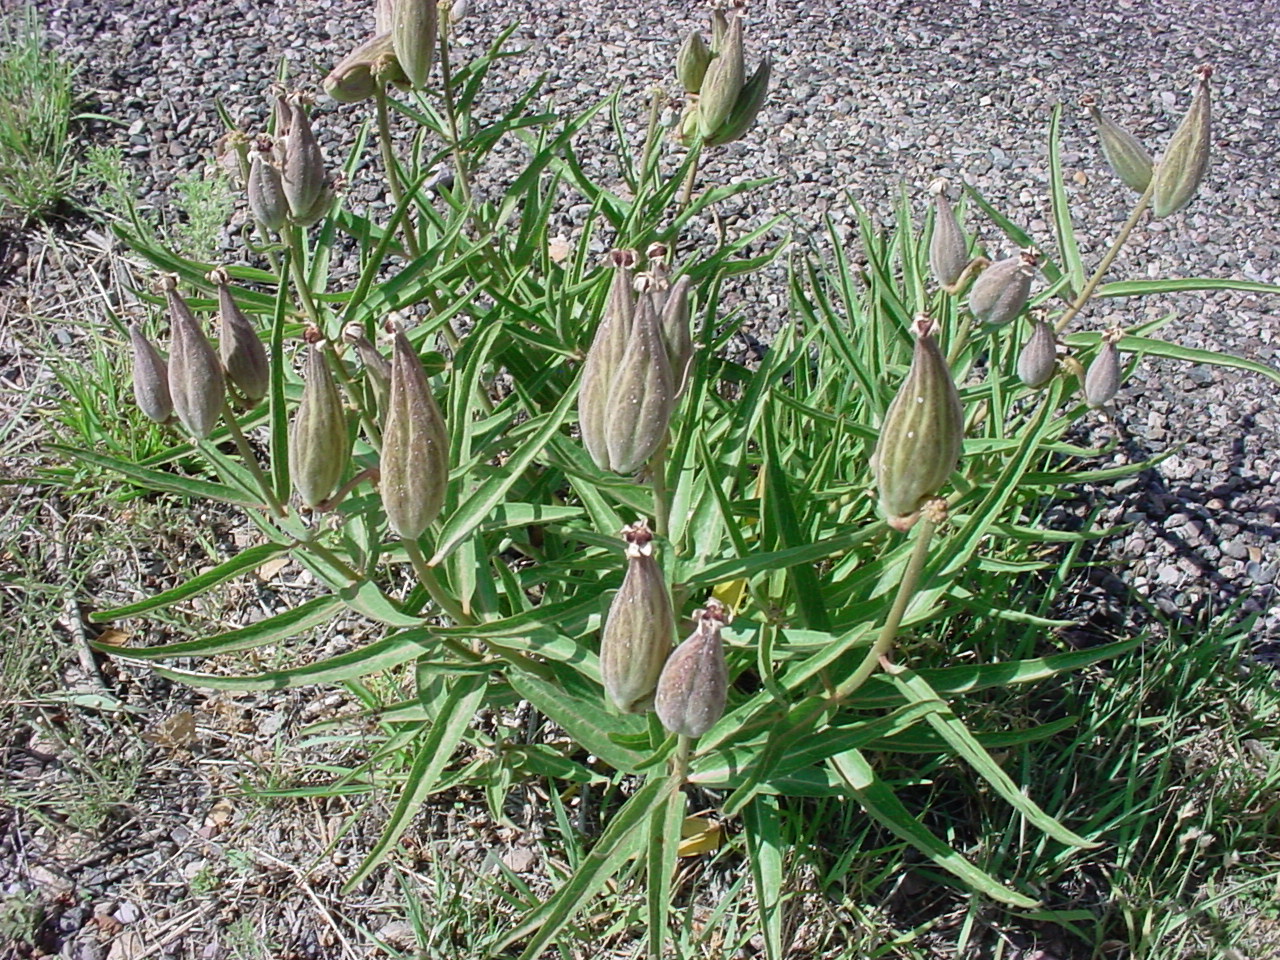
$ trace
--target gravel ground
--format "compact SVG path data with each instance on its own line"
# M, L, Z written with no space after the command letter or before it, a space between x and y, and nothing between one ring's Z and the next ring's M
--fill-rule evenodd
M704 171L708 180L778 175L779 181L730 215L743 226L786 211L798 238L819 241L826 215L852 243L854 220L845 191L883 218L902 181L919 197L936 175L972 183L1051 247L1046 196L1046 128L1051 105L1096 92L1108 112L1152 144L1161 144L1185 109L1194 66L1215 65L1215 157L1200 196L1185 213L1139 228L1113 277L1212 276L1280 283L1280 182L1275 173L1280 110L1280 2L1198 2L1087 4L1065 1L933 3L756 0L749 12L749 50L774 56L776 83L756 134L724 150ZM1171 614L1193 616L1242 598L1245 610L1259 612L1258 654L1269 655L1280 636L1280 609L1273 586L1280 569L1280 459L1272 454L1280 413L1275 385L1249 373L1147 361L1123 390L1114 419L1095 422L1089 440L1123 439L1101 466L1177 451L1136 480L1081 495L1104 506L1098 521L1132 525L1110 545L1115 573L1099 585L1115 604L1131 589ZM123 147L144 188L146 204L165 212L175 177L206 164L219 133L215 97L249 130L260 128L266 113L264 90L282 56L304 84L313 84L372 27L371 6L298 0L167 3L156 0L37 0L51 36L81 68L97 110L122 122L95 133ZM667 84L678 38L704 21L702 7L665 1L644 5L647 16L603 0L563 0L534 7L479 0L460 37L464 58L517 16L523 23L514 38L530 47L494 82L494 100L544 72L556 110L580 110L617 85L627 91L638 137L647 90L658 81ZM1094 324L1179 314L1163 335L1191 347L1221 350L1277 367L1277 296L1207 293L1093 305ZM1071 108L1065 128L1067 175L1084 257L1095 263L1126 214L1129 196L1107 173L1081 110ZM763 341L785 312L785 278L773 272L755 280L749 333ZM366 113L321 100L317 123L328 158L338 158ZM77 278L49 270L31 300L72 305ZM586 134L581 153L602 166L609 160L604 119ZM185 845L192 829L211 829L198 819L164 827L165 842ZM970 215L968 226L1003 253L996 228ZM92 958L98 941L82 936L70 955ZM357 179L354 189L365 203L384 202ZM187 788L213 796L208 783Z

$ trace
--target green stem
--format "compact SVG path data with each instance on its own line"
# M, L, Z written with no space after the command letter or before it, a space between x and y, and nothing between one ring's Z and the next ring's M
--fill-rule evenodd
M671 769L672 791L678 790L688 776L693 740L681 733L678 737L676 749L672 757Z
M701 138L690 148L693 153L693 158L690 164L683 187L681 198L677 213L683 212L691 204L697 174L699 169L702 146Z
M637 182L637 206L641 205L646 197L648 187L651 179L649 175L654 151L658 141L657 135L662 103L665 94L661 87L655 87L652 92L645 140L641 158L641 165Z
M326 547L322 545L315 539L298 541L301 546L319 556L336 569L348 577L352 584L360 583L364 578L357 571Z
M290 252L290 271L293 276L294 284L306 314L311 323L323 333L323 325L320 313L305 273L305 264L303 236L303 227L289 226L281 230Z
M242 459L253 476L275 517L282 518L287 514L276 493L258 463L225 397L222 406L222 414Z
M378 82L375 86L375 99L380 151L393 201L398 209L404 201L404 193L394 152L391 135L386 85ZM405 211L401 224L406 250L411 258L416 258L419 254L418 240L409 212Z
M649 467L654 502L655 520L655 533L661 538L670 539L670 494L666 482L666 462L667 442L665 438L650 460Z
M472 192L469 172L463 154L456 110L454 102L449 37L448 9L443 12L442 27L440 31L440 57L442 80L442 92L446 116L449 127L450 145L454 161L456 178L461 189L463 202L469 206L472 200Z
M1139 200L1131 214L1085 287L1055 324L1055 332L1061 334L1073 319L1089 301L1131 234L1143 212L1148 208L1153 194L1155 181L1154 177Z
M439 608L445 612L458 624L475 623L475 618L467 614L445 590L431 567L427 564L426 559L416 542L403 539L402 544L420 582Z

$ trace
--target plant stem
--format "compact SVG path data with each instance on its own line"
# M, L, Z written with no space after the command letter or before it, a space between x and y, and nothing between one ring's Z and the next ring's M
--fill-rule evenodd
M678 737L676 749L673 755L671 769L672 789L677 791L684 782L688 774L693 740L681 733Z
M1142 213L1147 209L1153 194L1155 181L1153 177L1151 182L1135 206L1131 214L1085 287L1055 324L1055 332L1061 334L1092 297L1104 277L1135 227Z
M702 145L700 137L691 148L693 155L685 180L677 213L683 212L691 202L694 190L695 182L699 167Z
M277 495L258 463L225 397L222 406L222 414L242 459L253 476L268 504L273 515L278 518L283 518L286 512Z
M666 482L666 461L667 441L664 439L649 461L649 467L654 504L655 518L655 533L662 538L669 538L670 512L670 496Z
M462 624L475 622L475 618L467 614L446 592L436 576L434 570L429 567L423 554L415 541L403 540L402 544L419 580L438 607L449 615L455 622Z
M654 87L651 97L646 136L641 157L641 164L637 181L637 204L641 204L646 196L650 179L649 175L652 157L657 141L658 122L660 117L662 100L665 95L661 87Z
M404 201L404 193L395 158L391 137L386 85L380 82L375 85L376 112L379 136L379 147L393 201L398 208ZM411 258L416 258L419 253L418 240L408 210L400 220L406 249Z
M462 201L469 206L472 199L472 192L469 174L462 150L456 111L454 102L449 37L449 9L444 9L440 34L440 43L439 47L442 81L442 93L445 111L450 133L450 147L453 155L456 177L462 193Z
M282 229L282 234L285 238L290 252L290 271L305 313L312 324L324 332L321 316L304 269L304 256L303 227L289 226Z

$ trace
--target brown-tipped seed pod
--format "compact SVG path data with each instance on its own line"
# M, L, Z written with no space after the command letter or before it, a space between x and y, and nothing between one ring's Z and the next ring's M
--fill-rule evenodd
M395 57L390 32L383 32L361 43L337 64L323 82L323 89L334 100L344 103L360 102L374 95L382 84L389 82L400 84L408 82Z
M199 323L176 289L176 279L166 277L165 288L171 320L171 340L168 367L168 383L174 411L185 428L198 440L207 437L219 418L224 400L225 386L221 366Z
M305 505L316 508L332 495L339 483L350 456L350 442L345 413L338 389L321 347L312 345L308 350L303 394L292 424L289 439L289 466L294 488Z
M219 355L227 377L249 403L254 404L266 395L270 383L269 364L265 348L248 317L241 311L230 290L228 273L222 269L215 269L207 278L217 286L219 301Z
M280 230L287 221L289 211L280 170L272 161L269 146L265 151L261 149L252 151L247 188L247 199L254 218L267 228L274 231Z
M626 543L627 571L620 589L611 602L601 635L600 667L603 686L611 702L622 712L639 713L649 709L658 680L672 647L676 626L669 590L664 577L653 555L653 535L643 520L621 531Z
M692 281L690 275L684 275L675 281L666 292L661 308L660 323L661 336L669 361L675 386L675 397L679 399L688 383L688 375L693 356L693 344L690 325L689 291Z
M701 90L699 105L699 131L704 140L711 138L728 121L741 92L746 78L743 43L743 26L741 17L735 16L729 24L724 40L706 71Z
M414 89L420 89L425 86L433 62L438 29L438 9L437 0L393 0L392 23L391 35L397 60Z
M676 70L678 79L688 94L699 94L712 56L700 33L696 31L689 34L683 42L677 55Z
M626 350L634 312L633 272L638 257L634 250L614 250L610 255L610 262L614 269L607 306L595 334L584 364L578 400L580 430L583 443L592 459L601 469L609 469L609 458L605 436L609 413L609 398L615 381L617 368Z
M1196 193L1208 166L1211 131L1211 101L1208 81L1213 69L1205 65L1200 69L1198 85L1190 107L1170 141L1155 170L1152 203L1153 216L1163 218L1187 206Z
M608 400L605 438L610 470L626 475L636 473L665 440L675 402L675 382L651 300L646 297L637 302L626 350L616 369Z
M1032 334L1020 352L1017 361L1017 374L1022 382L1030 388L1037 389L1049 383L1057 369L1056 339L1052 326L1044 320L1035 320L1033 324Z
M317 207L323 207L325 200L325 173L322 154L305 109L300 99L294 96L288 103L288 129L283 140L284 157L282 167L283 187L291 217L295 222L306 225L318 218Z
M727 611L718 601L708 600L705 608L694 612L694 632L672 654L661 672L655 695L654 709L663 726L670 732L693 738L703 735L723 716L727 701L728 678L721 631L727 620Z
M1140 193L1145 192L1150 182L1153 170L1153 160L1143 144L1131 133L1101 113L1092 96L1084 98L1084 102L1095 125L1106 161L1120 180L1133 190Z
M136 403L146 417L158 423L167 422L173 415L173 404L170 393L166 363L156 348L146 338L137 324L130 324L128 329L133 353L133 389Z
M437 516L443 504L448 476L449 441L443 415L435 399L421 362L404 333L397 330L393 352L390 395L383 433L380 463L380 491L390 527L404 540L416 540Z
M1037 258L1033 252L1025 251L1019 255L993 263L982 272L972 286L968 300L969 309L976 319L990 326L1002 326L1010 322L1020 314L1028 301Z
M1120 386L1121 374L1119 350L1112 339L1105 339L1099 351L1087 369L1083 387L1084 399L1089 407L1096 408L1106 406L1115 398Z
M931 188L935 193L935 214L933 231L930 243L930 265L936 280L944 288L952 289L963 273L969 261L967 242L946 194L947 185L945 180L937 180Z
M935 323L922 315L914 322L913 331L916 338L911 366L906 378L888 409L872 459L872 467L878 489L880 509L890 526L905 531L913 524L923 504L935 495L949 477L960 456L964 431L963 411L951 373L934 337Z
M758 65L756 69L744 84L727 121L705 141L709 147L733 142L743 137L754 123L765 101L771 76L771 58L766 57Z

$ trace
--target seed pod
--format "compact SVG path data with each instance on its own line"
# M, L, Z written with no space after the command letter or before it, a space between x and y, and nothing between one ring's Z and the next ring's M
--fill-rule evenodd
M1195 195L1207 169L1209 156L1211 131L1211 106L1208 80L1212 72L1210 66L1201 67L1199 82L1190 107L1166 148L1165 152L1156 168L1152 204L1153 216L1163 218L1185 207Z
M711 51L713 55L718 54L723 47L729 28L729 21L725 9L721 6L717 5L712 8L711 19L712 32Z
M670 594L664 577L653 555L653 535L643 520L623 530L622 537L626 541L627 571L620 589L611 602L601 636L600 667L603 686L611 702L622 712L639 713L649 709L658 680L671 649L676 627Z
M402 83L408 81L395 58L390 32L383 32L360 44L337 64L323 82L324 91L333 99L343 103L353 103L362 101L376 94L380 84L385 82Z
M580 429L583 442L594 463L602 469L610 469L605 433L610 413L609 399L616 377L616 371L626 350L634 312L633 271L637 258L635 251L615 249L609 257L614 270L608 304L598 327L584 364L578 400Z
M220 325L219 334L219 350L221 362L228 378L249 403L253 404L266 395L270 383L269 366L266 351L252 324L236 303L229 286L229 276L224 269L215 269L207 278L218 287Z
M416 540L437 516L443 504L448 476L449 442L443 415L435 399L421 362L403 332L396 331L393 355L390 395L383 434L380 462L380 491L390 527L404 540Z
M1056 340L1052 326L1043 320L1036 320L1033 324L1032 334L1020 352L1017 362L1017 373L1022 382L1030 388L1037 389L1049 383L1057 369Z
M390 388L391 366L365 334L362 325L353 322L344 327L343 340L355 346L373 391L374 399L377 409L385 415L390 400Z
M696 31L689 34L682 44L677 56L676 71L678 79L688 94L697 94L701 89L707 69L712 57L700 33Z
M288 103L289 114L288 129L283 141L284 156L282 168L282 177L284 192L292 218L298 223L313 217L324 193L325 173L321 151L306 112L300 100L296 97Z
M1108 405L1115 397L1119 390L1121 373L1119 351L1115 343L1109 339L1105 339L1098 353L1088 367L1084 382L1083 391L1086 404L1093 409Z
M618 365L609 397L605 436L610 469L617 473L627 475L636 473L666 438L675 399L675 382L651 301L642 297L637 304L626 351Z
M933 231L930 243L930 265L936 280L944 288L952 289L963 273L969 261L966 240L946 194L946 181L940 180L934 184L936 208Z
M1137 137L1101 113L1092 97L1086 97L1084 102L1094 122L1105 158L1116 175L1130 188L1140 193L1145 192L1150 182L1153 169L1153 161L1145 147Z
M710 139L728 120L743 88L745 73L742 19L735 16L730 23L723 44L707 69L699 102L699 132L704 139Z
M289 466L294 488L305 505L315 507L327 500L338 485L350 456L350 441L344 408L335 382L320 346L308 347L305 382L301 401L291 427L289 442Z
M392 27L393 9L393 0L375 0L374 12L375 20L375 34L385 33L389 36Z
M168 422L173 415L173 403L170 394L166 364L155 347L144 335L137 324L130 324L128 329L133 353L133 390L137 404L145 416L158 423Z
M703 735L723 716L726 707L728 680L721 630L727 619L727 611L718 601L708 600L706 607L694 613L695 630L671 655L663 669L657 684L654 707L659 719L668 731L693 738Z
M693 344L690 326L689 291L693 279L687 274L678 279L668 290L661 308L660 325L662 340L671 366L676 398L682 395L686 385L693 356Z
M391 34L396 58L412 86L416 89L424 88L432 66L438 30L438 11L437 0L393 0L392 30Z
M968 306L975 318L991 326L1003 326L1017 317L1025 306L1029 298L1032 279L1037 258L1032 252L1024 252L1020 255L995 262L982 272L974 283L968 298Z
M288 215L288 203L285 196L283 182L280 170L271 160L268 153L260 149L253 151L247 185L248 204L255 219L268 229L278 231L285 225Z
M964 431L963 411L950 370L934 338L935 323L922 315L914 322L915 343L912 362L906 378L888 409L872 459L872 467L879 493L880 509L892 528L904 530L910 527L924 503L936 494L949 477L960 456Z
M707 145L712 146L733 142L745 135L754 123L765 101L771 74L771 58L765 57L745 83L726 122L706 140Z
M175 278L166 278L165 287L171 318L171 341L168 368L168 383L175 413L186 429L198 440L207 437L219 418L224 400L225 387L221 366L199 323L185 302L177 292Z

